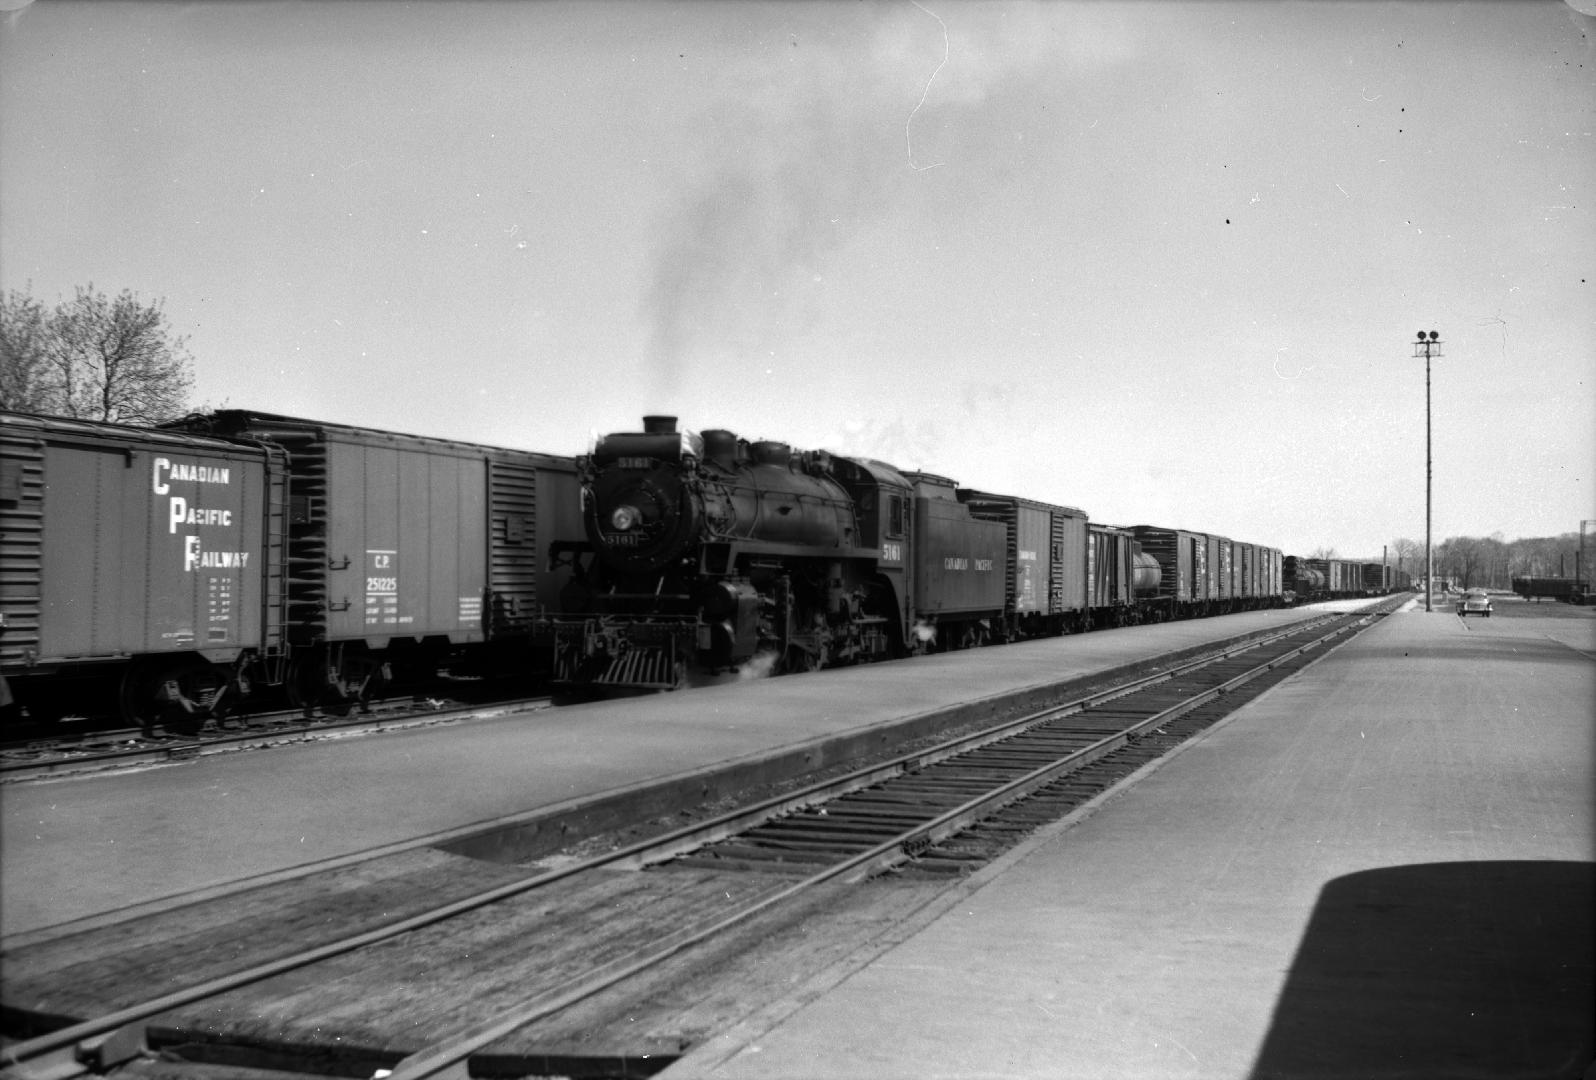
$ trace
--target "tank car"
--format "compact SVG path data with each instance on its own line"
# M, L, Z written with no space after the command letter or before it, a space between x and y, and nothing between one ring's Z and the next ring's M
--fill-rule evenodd
M690 668L718 672L756 663L761 669L803 670L903 652L912 487L899 472L880 462L801 451L776 441L749 442L721 429L695 434L678 430L675 417L649 416L640 432L607 434L579 464L586 540L557 544L554 558L574 572L550 631L556 679L596 685L672 688L681 684Z
M1340 559L1299 559L1299 577L1304 566L1313 571L1323 580L1317 593L1310 594L1311 599L1341 599L1361 597L1364 593L1362 564Z

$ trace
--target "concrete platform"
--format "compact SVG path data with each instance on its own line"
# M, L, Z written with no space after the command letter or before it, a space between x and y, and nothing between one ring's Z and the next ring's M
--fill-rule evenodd
M0 789L0 932L13 947L16 936L165 904L173 897L420 844L446 843L513 815L535 822L604 800L637 812L644 792L699 801L708 792L706 775L731 779L784 754L793 768L821 765L863 739L890 740L919 718L964 702L974 707L995 697L1134 666L1169 653L1290 624L1317 612L1304 608L1101 632L836 671L531 712L467 724L307 743L242 754L212 756L133 773L6 785ZM669 802L657 801L653 812L674 812Z
M1499 608L1498 618L1469 620L1409 606L1257 701L1077 822L1052 827L975 877L871 963L818 980L781 1005L689 1054L662 1075L744 1080L802 1077L1209 1078L1254 1077L1580 1077L1592 1061L1593 858L1596 854L1596 665L1592 623L1552 622Z

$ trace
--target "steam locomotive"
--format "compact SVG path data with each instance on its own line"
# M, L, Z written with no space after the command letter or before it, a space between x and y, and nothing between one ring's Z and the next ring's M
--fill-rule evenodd
M574 576L561 595L560 610L582 615L555 619L555 677L565 681L668 688L680 685L690 666L724 669L761 657L773 668L799 670L895 654L904 649L903 618L908 590L906 552L911 485L899 471L876 461L835 457L824 452L794 453L789 445L770 441L749 443L726 431L678 432L673 416L644 419L644 432L607 435L578 465L586 542L555 543L555 566L569 565Z
M547 630L556 681L642 688L676 688L692 670L723 671L753 665L757 670L794 671L1159 619L1207 614L1280 603L1282 558L1279 550L1204 534L1142 526L1126 529L1091 523L1080 509L959 487L947 477L898 469L880 461L739 438L729 431L679 432L674 416L649 416L642 431L607 435L577 465L586 540L556 542L553 568L570 576Z

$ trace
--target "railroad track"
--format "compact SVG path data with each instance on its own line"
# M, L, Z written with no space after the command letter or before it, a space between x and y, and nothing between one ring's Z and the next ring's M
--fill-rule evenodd
M444 699L380 703L360 715L306 717L299 709L260 713L211 724L196 734L149 735L136 728L99 729L15 740L0 744L0 784L177 762L209 754L235 752L330 735L344 735L447 723L539 708L548 705L551 699L544 695L485 704L466 704Z
M166 1046L196 1061L275 1063L278 1068L352 1075L391 1069L389 1080L416 1080L439 1075L647 1075L673 1061L694 1036L612 1035L593 1048L594 1013L626 1017L663 977L659 972L740 933L745 943L779 934L787 913L835 903L862 882L962 874L1041 822L1095 797L1235 706L1245 691L1307 662L1386 607L1328 618L1139 680L553 870L495 869L497 884L396 918L387 902L372 916L314 919L272 936L267 925L230 928L219 916L185 940L171 927L108 963L122 974L96 979L93 943L67 938L10 955L4 1016L15 1042L0 1051L7 1076L60 1080L77 1072L105 1072ZM243 966L225 944L241 935L259 943Z

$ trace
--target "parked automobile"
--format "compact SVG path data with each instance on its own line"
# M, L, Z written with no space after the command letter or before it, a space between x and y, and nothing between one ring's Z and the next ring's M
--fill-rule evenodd
M1458 600L1456 606L1456 612L1461 617L1473 614L1479 614L1489 617L1492 612L1492 605L1486 590L1477 588L1466 590Z

